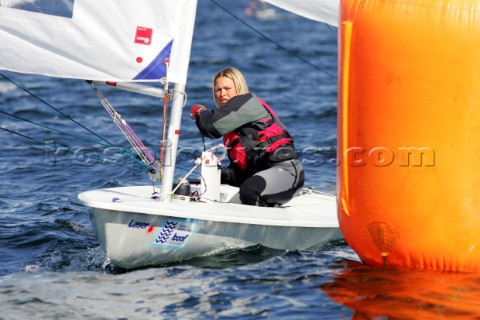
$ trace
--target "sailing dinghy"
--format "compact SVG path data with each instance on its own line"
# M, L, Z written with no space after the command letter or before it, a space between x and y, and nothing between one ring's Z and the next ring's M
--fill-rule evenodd
M175 179L175 168L182 110L186 102L185 89L196 10L196 0L157 1L145 0L53 0L48 2L31 0L0 0L0 69L23 73L88 80L101 99L102 103L144 162L150 166L150 179L161 179L159 188L151 185L94 190L81 193L78 198L91 209L91 216L101 245L111 263L122 268L135 268L162 264L220 252L226 249L241 248L258 244L275 249L300 250L311 248L342 237L337 220L337 205L335 196L319 193L307 188L284 206L272 208L246 206L241 204L238 197L238 188L220 184L221 146L205 151L194 165L202 168L200 183L188 183L188 175ZM162 149L159 160L155 159L127 124L99 92L96 84L103 84L138 93L154 96L163 100L165 110L170 107L168 131L164 128L169 147ZM163 88L144 83L163 83Z

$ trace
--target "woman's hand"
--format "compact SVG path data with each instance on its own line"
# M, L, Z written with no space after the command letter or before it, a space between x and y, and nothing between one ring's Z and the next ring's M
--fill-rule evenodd
M207 110L208 109L204 106L199 104L194 104L196 105L193 105L190 111L190 115L192 119L196 120L199 116L200 113Z

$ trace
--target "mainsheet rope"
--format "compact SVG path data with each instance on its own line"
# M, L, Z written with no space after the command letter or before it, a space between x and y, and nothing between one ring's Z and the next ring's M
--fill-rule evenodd
M0 130L4 130L5 131L19 136L39 143L56 148L58 147L58 144L52 143L42 140L31 137L15 131L5 128L0 126ZM145 170L134 167L127 165L120 164L115 161L110 160L107 158L103 158L99 156L98 156L94 159L97 160L101 160L103 164L104 163L121 167L129 168L130 169L141 172L145 172L143 171ZM81 154L85 156L86 157L92 157L92 155L86 152L80 152L71 148L62 146L63 150L76 154ZM144 163L139 162L142 164Z
M63 131L55 129L39 123L26 119L22 117L5 112L0 110L0 113L4 114L22 121L33 124L39 127L41 127L50 131L73 137L82 140L94 143L106 147L112 147L119 151L119 152L135 161L139 164L149 169L152 168L138 159L137 159L136 155L124 149L104 143L100 141L77 135ZM4 131L8 131L29 139L47 144L45 141L32 138L22 134L6 129Z
M117 147L112 143L110 142L82 124L66 114L61 111L46 101L35 94L18 83L14 81L5 75L1 73L0 74L1 78L2 77L16 86L20 89L41 102L57 112L67 119L70 120L81 127L89 132L98 138L104 141L113 147Z
M125 155L129 157L140 164L146 166L149 170L151 167L138 160L134 154L123 149L115 145L79 122L66 114L26 88L17 82L8 77L2 73L0 73L0 76L31 96L52 109L61 115L65 118L73 122L93 135L106 143L89 139L62 131L54 129L49 127L29 120L24 118L7 113L3 111L0 111L2 113L9 116L14 117L20 120L31 123L40 127L66 135L74 137L79 139L96 143L106 147L113 147L121 151ZM17 133L17 134L22 136L27 137L31 140L38 141L45 143L45 141L40 140Z

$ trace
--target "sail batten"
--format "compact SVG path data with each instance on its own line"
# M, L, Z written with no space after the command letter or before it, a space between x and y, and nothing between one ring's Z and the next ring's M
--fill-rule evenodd
M170 59L169 74L169 81L186 84L186 80L196 9L196 0L165 1L133 0L65 0L53 1L49 6L57 5L66 8L71 5L71 17L64 13L57 15L33 11L6 5L13 0L0 0L0 70L67 78L85 79L99 81L157 81L165 76L165 66L161 60ZM55 12L54 8L48 8L49 12Z

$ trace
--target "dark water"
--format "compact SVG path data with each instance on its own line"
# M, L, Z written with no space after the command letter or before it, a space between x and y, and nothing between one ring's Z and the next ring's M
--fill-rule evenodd
M311 251L287 252L256 247L159 267L127 272L104 265L105 257L100 249L88 217L88 209L76 199L79 192L96 188L146 184L148 180L142 167L134 161L115 152L100 137L121 148L129 148L120 132L113 124L88 85L81 81L54 79L35 76L2 73L37 96L33 97L4 78L0 78L0 111L11 114L0 113L0 126L18 134L1 130L0 171L2 175L0 190L0 319L189 319L236 318L253 319L425 319L480 318L480 277L476 275L374 268L362 265L354 252L343 242L331 243ZM199 103L211 106L210 77L221 68L232 64L244 72L251 90L271 104L292 132L306 170L307 184L323 191L335 193L336 184L337 48L337 29L294 16L279 10L275 20L259 20L242 13L246 1L218 2L247 24L249 28L211 1L200 1L187 88L188 106ZM107 97L152 150L158 150L162 124L162 105L156 99L105 89ZM203 149L203 144L195 126L185 111L179 153L180 176L190 169L195 155ZM72 118L96 134L90 132L67 118ZM38 98L57 108L61 113L41 102ZM251 29L260 30L271 42ZM219 141L205 141L209 146ZM53 132L46 127L61 131Z

